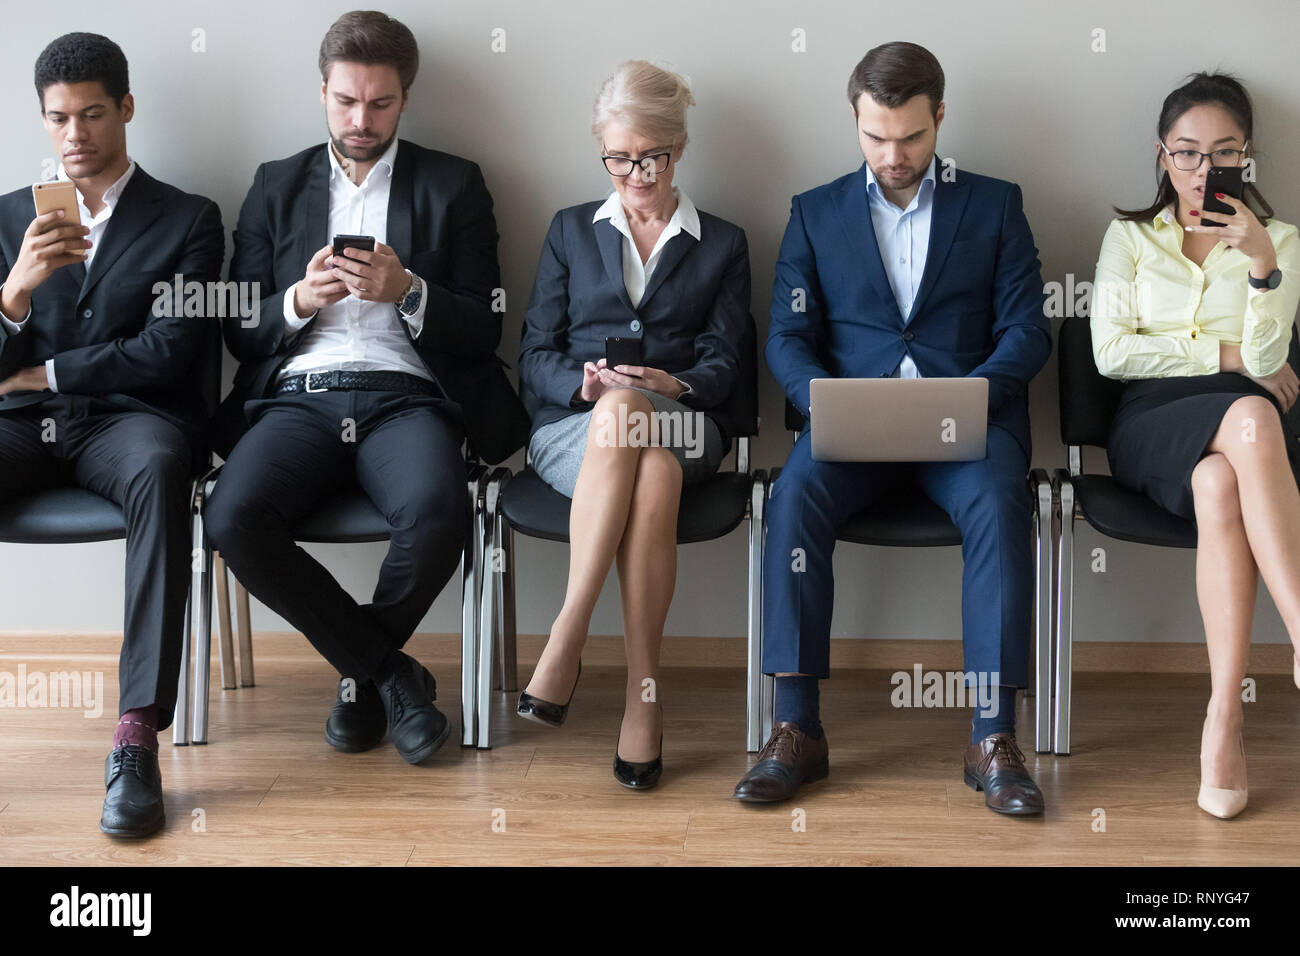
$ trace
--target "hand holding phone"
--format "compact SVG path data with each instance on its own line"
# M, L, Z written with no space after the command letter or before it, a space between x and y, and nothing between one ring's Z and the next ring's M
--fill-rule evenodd
M1208 170L1204 190L1202 211L1218 213L1230 216L1234 214L1233 208L1224 202L1215 198L1215 193L1222 193L1241 201L1244 195L1244 167L1212 167ZM1226 224L1202 216L1202 223L1207 226L1218 227Z
M606 367L614 369L618 366L643 366L643 340L638 337L606 337L605 341L606 357Z
M22 321L30 308L30 296L58 268L76 263L85 263L91 243L86 237L90 229L80 224L74 185L68 180L34 184L33 199L37 214L24 233L19 252L5 281L0 307L12 321Z

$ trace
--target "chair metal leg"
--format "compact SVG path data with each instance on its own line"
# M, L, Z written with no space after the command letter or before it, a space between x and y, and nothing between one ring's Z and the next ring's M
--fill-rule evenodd
M236 688L236 681L231 617L229 597L229 577L226 565L219 552L213 552L213 575L216 594L219 640L218 644L221 676L223 691Z
M513 531L508 521L498 508L495 517L495 534L498 540L500 567L492 566L489 570L495 583L496 593L496 624L499 636L498 652L500 656L497 681L499 689L507 693L517 691L517 653L516 640L513 537Z
M191 682L190 677L192 637L191 622L191 610L193 591L192 585L186 598L183 634L176 703L173 714L173 746L187 746L189 742L189 716L191 700L190 695Z
M197 513L198 538L203 544L201 551L199 568L194 586L197 597L197 623L194 653L194 687L192 744L206 744L209 707L213 552L204 535L202 508Z
M1035 621L1033 674L1035 725L1035 751L1041 753L1049 752L1051 748L1050 736L1052 672L1051 667L1051 646L1054 603L1053 599L1054 563L1052 551L1053 493L1051 482L1045 470L1036 468L1030 475L1035 497L1034 523L1036 564Z
M1058 492L1060 504L1060 515L1057 586L1057 613L1054 750L1056 754L1064 755L1070 753L1070 729L1072 654L1072 609L1074 574L1074 527L1075 509L1073 485L1068 476L1058 473Z
M461 697L462 746L475 746L475 736L477 689L477 634L480 593L478 583L484 550L482 519L483 499L486 475L480 472L469 482L468 489L470 501L470 528L462 558L461 573L462 606Z
M751 491L749 532L748 635L746 711L746 752L757 752L763 744L762 725L763 676L762 671L762 584L765 523L765 507L767 492L766 475L761 471L755 474Z
M236 611L238 623L239 651L239 682L241 687L255 687L255 680L249 599L247 589L235 578Z
M501 483L500 473L504 469L498 469L489 480L485 494L482 522L484 541L482 556L482 575L479 625L476 724L477 748L490 749L490 714L493 701L492 689L493 677L493 653L497 639L494 633L496 617L496 588L491 578L494 556L498 547L496 514Z
M762 674L761 679L761 738L764 743L769 739L772 733L774 722L774 675ZM780 472L779 467L768 476L765 493L766 497L770 497L772 486ZM759 657L761 662L764 640L763 629L759 628Z

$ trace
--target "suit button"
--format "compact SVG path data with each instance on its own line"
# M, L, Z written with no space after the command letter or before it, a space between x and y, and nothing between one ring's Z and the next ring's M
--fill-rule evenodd
M630 324L630 330L635 333L640 331L642 326L639 319L634 319Z
M87 308L82 312L83 318L90 319L93 315L93 309Z
M912 341L914 337L914 333L909 330L903 333L903 339L906 341Z

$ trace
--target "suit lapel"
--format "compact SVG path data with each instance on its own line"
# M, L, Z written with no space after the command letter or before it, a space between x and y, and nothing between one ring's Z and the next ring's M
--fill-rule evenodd
M936 284L952 244L969 197L969 182L944 182L941 169L937 169L926 263L912 312L913 316L920 316L928 296Z
M332 240L329 231L329 189L330 161L326 151L331 147L327 144L313 160L307 176L302 206L306 227L304 238L308 247L305 254L309 257Z
M413 230L412 224L413 166L407 145L404 141L400 141L394 161L387 214L386 244L391 247L401 263L409 267Z
M903 320L883 265L868 203L866 188L866 166L864 162L857 175L851 176L843 188L836 196L836 204L844 231L848 240L852 259L858 264L877 297L892 312L901 328Z
M627 293L623 274L622 257L623 236L608 218L594 222L594 230L601 257L608 280L617 293L618 297L630 311L636 312Z
M161 192L156 181L137 165L109 219L93 259L81 283L79 301L84 299L126 249L135 242L162 212Z
M668 241L660 252L660 257L641 298L639 309L643 310L656 291L661 287L667 278L698 241L687 232L683 230Z

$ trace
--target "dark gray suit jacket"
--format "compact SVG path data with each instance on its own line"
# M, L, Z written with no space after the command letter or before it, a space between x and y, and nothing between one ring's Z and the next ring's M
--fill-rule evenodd
M627 294L622 271L622 235L609 220L591 221L602 200L563 209L555 215L546 236L523 332L520 360L521 393L531 418L532 431L592 406L572 399L582 382L584 362L604 358L606 337L642 337L645 365L667 371L692 388L680 401L713 417L727 440L738 431L722 408L741 376L738 349L749 321L750 277L747 242L744 232L734 224L700 211L700 240L683 231L669 240L635 310Z

